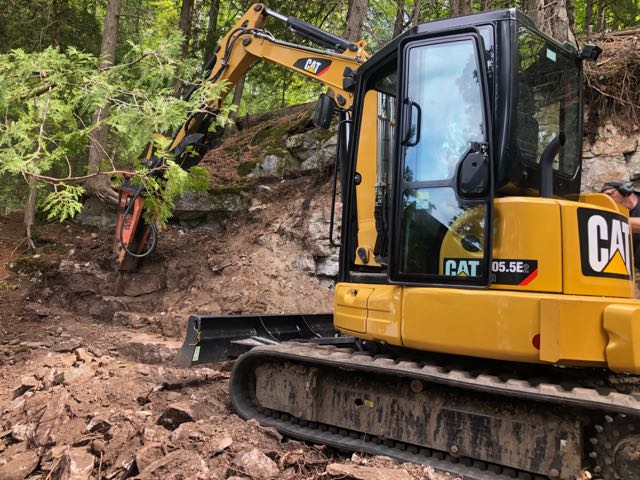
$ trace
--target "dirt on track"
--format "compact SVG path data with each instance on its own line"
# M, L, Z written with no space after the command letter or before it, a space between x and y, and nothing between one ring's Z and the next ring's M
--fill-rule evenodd
M177 369L170 364L182 337L189 313L321 312L331 310L332 280L315 274L313 264L324 250L312 233L328 218L329 185L325 178L305 178L270 183L252 194L251 207L215 232L171 226L161 234L159 249L136 275L127 276L123 296L113 296L115 274L111 266L111 230L66 223L41 226L36 232L37 252L25 252L20 214L0 218L0 265L9 265L0 276L0 478L76 479L295 478L315 479L322 478L451 479L426 467L398 463L382 457L361 457L280 437L277 432L240 419L232 411L228 397L229 362L196 369Z

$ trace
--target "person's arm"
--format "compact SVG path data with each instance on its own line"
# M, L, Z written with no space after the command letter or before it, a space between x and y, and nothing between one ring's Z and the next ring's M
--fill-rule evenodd
M632 233L640 233L640 217L630 217L629 220L629 225L630 223Z

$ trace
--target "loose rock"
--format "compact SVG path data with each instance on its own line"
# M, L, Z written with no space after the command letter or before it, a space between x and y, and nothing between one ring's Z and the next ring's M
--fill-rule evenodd
M103 417L98 415L93 417L89 422L87 426L87 431L92 433L95 432L102 433L106 433L113 426L107 419Z
M415 478L403 469L392 469L346 464L334 464L327 465L326 472L329 476L352 478L358 480L412 480Z
M28 375L30 376L25 376L21 378L21 382L20 386L15 389L13 393L13 399L18 398L26 392L34 388L38 385L38 382L33 375Z
M85 383L95 376L95 371L90 367L86 365L79 365L81 366L66 369L63 373L63 383L68 386L73 385L77 385Z
M142 472L144 470L150 465L160 459L164 456L161 443L155 442L144 446L137 451L135 458L138 471Z
M92 357L84 348L80 347L75 350L75 353L77 361L82 362L87 364L91 362L92 358Z
M59 464L51 477L55 480L90 480L92 471L94 467L95 457L82 448L72 448L66 451Z
M209 440L208 445L209 456L213 456L221 452L226 449L232 445L233 441L231 437L221 437L223 438L213 439Z
M19 442L23 442L31 439L34 437L37 424L33 423L17 423L12 427L11 432L11 437L15 440Z
M184 423L195 421L195 415L192 404L188 402L177 402L169 405L157 420L157 424L161 425L170 430L174 430Z
M29 474L35 470L39 462L39 456L35 450L28 450L11 456L8 462L0 466L0 479L5 480L24 480Z
M72 352L81 346L82 342L78 339L70 339L72 340L67 340L56 343L53 347L53 351L58 352Z
M46 446L53 443L52 434L54 427L60 424L64 413L67 407L67 403L69 398L69 393L65 390L60 390L48 403L46 408L38 423L35 433L34 438L35 443L40 446Z
M52 387L61 383L64 379L64 375L62 372L58 372L58 370L54 368L50 368L43 378L43 387L46 391L52 388Z
M165 480L202 479L208 478L209 470L203 459L196 452L182 449L170 453L147 466L137 477L138 480L150 480L161 479Z
M239 454L234 461L233 464L237 469L253 478L264 479L268 479L273 478L279 475L280 471L276 463L259 450L255 448L253 449Z
M283 438L282 434L281 434L273 427L267 427L262 425L254 419L248 419L247 424L270 436L274 438L279 442L281 442Z

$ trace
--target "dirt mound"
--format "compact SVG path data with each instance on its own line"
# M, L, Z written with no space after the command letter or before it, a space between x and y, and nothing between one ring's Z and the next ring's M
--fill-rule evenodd
M173 225L161 233L159 248L136 273L125 277L123 295L113 296L116 274L111 265L111 240L113 232L109 230L72 224L43 226L39 229L37 241L40 247L36 255L18 248L16 255L9 255L20 242L22 235L20 216L15 215L2 219L9 226L0 239L1 259L14 274L11 281L23 285L30 293L7 306L7 314L15 319L37 321L70 313L82 320L122 324L128 327L173 337L183 337L188 314L293 313L327 312L331 310L332 281L328 276L336 273L337 252L329 247L326 236L329 213L329 183L325 177L302 177L289 181L260 185L250 194L242 191L238 194L250 196L249 208L229 221L218 231L188 229ZM10 292L5 285L3 296Z

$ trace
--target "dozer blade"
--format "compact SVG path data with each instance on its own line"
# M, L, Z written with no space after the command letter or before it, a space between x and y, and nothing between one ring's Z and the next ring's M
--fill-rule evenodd
M330 312L319 314L283 314L220 316L203 316L191 315L188 320L187 331L184 342L175 359L177 365L184 367L221 361L237 357L256 346L273 344L291 340L310 340L334 336L336 332L333 326L333 316Z

